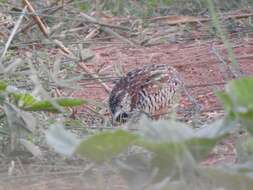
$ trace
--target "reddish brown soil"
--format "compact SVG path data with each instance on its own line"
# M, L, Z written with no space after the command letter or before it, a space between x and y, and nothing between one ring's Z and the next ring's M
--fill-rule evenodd
M95 59L91 60L88 65L93 71L106 76L116 76L114 69L114 65L120 65L125 72L141 66L145 64L156 64L163 63L168 64L177 68L190 92L198 101L203 107L203 111L213 109L220 106L213 92L222 89L224 85L212 85L210 84L221 83L234 77L228 70L223 74L220 69L221 62L212 52L213 47L219 51L221 56L228 65L229 63L224 46L218 42L209 41L198 43L198 42L183 44L166 44L149 47L145 47L131 48L126 46L112 45L104 47L93 47L93 51L95 55ZM55 174L53 169L49 169L50 171L45 174L41 172L33 174L22 177L27 171L32 171L34 170L24 169L23 165L20 165L21 170L17 165L15 171L20 172L21 177L17 176L17 180L15 177L9 178L5 176L7 180L0 189L16 189L17 187L21 189L97 189L90 187L86 184L82 175L83 171L79 174L71 173L83 168L73 168L66 171L53 165L48 168L57 168ZM253 38L239 41L233 41L233 49L241 69L245 75L253 75L253 64L251 64L253 59ZM235 162L234 138L229 138L224 140L214 151L210 153L209 158L201 164L212 165L222 163ZM86 98L106 102L108 94L100 84L93 82L89 85L85 85L82 91L77 91L72 93L73 96ZM107 182L111 184L123 184L116 189L128 189L125 185L118 180L114 179L113 183ZM112 87L112 80L105 82L109 87ZM225 74L229 75L227 79L224 78ZM39 165L33 165L38 168ZM198 87L195 85L203 85ZM186 104L184 100L181 101ZM9 165L5 167L11 167Z
M229 69L231 63L227 55L226 50L221 41L210 41L194 42L181 44L177 43L173 44L164 44L148 47L132 47L121 45L110 45L102 47L93 47L92 50L95 55L95 59L91 60L88 65L94 72L98 72L102 76L113 77L117 76L115 72L115 67L122 68L125 73L130 70L146 64L167 64L176 68L179 72L187 87L189 92L198 102L202 108L202 112L209 111L221 108L221 106L213 92L223 89L225 81L235 78L233 74ZM253 75L253 38L246 38L239 41L236 39L231 39L231 45L243 75ZM76 92L72 95L105 102L108 94L101 85L97 84L85 85L84 90ZM181 107L188 103L187 98L183 98ZM112 88L112 79L105 83ZM218 53L220 58L217 57L213 52L214 49Z

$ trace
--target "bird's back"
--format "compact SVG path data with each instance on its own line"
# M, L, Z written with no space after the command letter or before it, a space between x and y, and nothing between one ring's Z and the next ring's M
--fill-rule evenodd
M175 69L167 65L147 65L142 68L133 70L129 72L126 76L121 78L116 84L113 89L110 95L109 104L113 117L118 121L117 117L126 117L130 116L134 112L143 112L147 113L150 117L157 118L163 113L168 111L169 107L173 102L177 93L182 85L182 83Z

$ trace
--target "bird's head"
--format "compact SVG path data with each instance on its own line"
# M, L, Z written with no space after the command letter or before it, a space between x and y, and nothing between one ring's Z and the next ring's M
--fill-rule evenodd
M130 109L131 103L131 99L128 93L122 91L118 91L118 92L111 93L111 95L109 99L109 106L112 114L113 120L114 122L125 123L129 118L131 114L130 113L131 107Z
M125 112L121 110L117 111L113 116L113 121L115 122L122 123L126 123L128 121L129 117L129 113Z

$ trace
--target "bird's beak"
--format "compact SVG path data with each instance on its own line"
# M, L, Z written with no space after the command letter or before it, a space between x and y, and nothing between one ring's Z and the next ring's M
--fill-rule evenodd
M119 117L122 112L121 111L117 111L113 116L112 120L113 118L113 123L117 122L117 118Z

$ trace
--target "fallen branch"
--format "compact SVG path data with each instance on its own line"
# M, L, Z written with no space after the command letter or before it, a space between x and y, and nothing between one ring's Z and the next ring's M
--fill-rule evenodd
M15 24L10 36L9 36L8 40L5 45L4 49L0 58L0 70L3 71L4 69L2 63L3 60L12 41L22 21L27 9L27 7L26 5L23 9L21 14L18 20Z
M50 37L49 36L49 33L45 26L40 17L35 14L35 11L31 4L30 4L28 0L23 0L24 4L27 6L29 11L34 14L33 17L34 20L38 25L46 38ZM65 54L63 55L70 57L71 59L75 59L79 61L80 62L80 61L69 49L64 46L62 42L58 40L54 40L53 43L55 43L60 50ZM88 69L84 63L80 63L79 62L79 66L86 72L91 76L95 78L99 78L98 77L96 74L92 74L92 72ZM104 83L101 80L97 79L104 88L107 93L109 93L111 89Z
M42 22L41 18L37 15L36 14L35 10L28 0L23 0L23 2L27 7L28 11L32 13L33 15L32 14L33 19L35 22L37 24L44 35L44 36L48 38L49 36L49 32L47 28L43 22Z
M98 24L96 25L100 25L100 29L105 32L117 38L122 41L127 43L132 46L136 46L136 44L130 40L122 36L114 31L110 28L109 28L108 24L106 27L103 23L103 25L94 18L84 13L81 13L81 16L85 18L85 19L89 21Z
M111 89L100 79L99 79L98 75L94 73L82 62L81 61L78 65L87 73L91 75L92 77L93 78L100 82L100 83L104 88L107 93L110 93Z
M74 56L72 52L67 48L64 46L62 42L56 39L54 40L53 41L58 48L60 48L61 51L66 55L67 53L67 55L72 57L73 60L73 56Z
M88 74L95 80L97 80L105 90L108 94L111 90L100 78L99 80L99 76L93 72L85 65L83 61L79 61L81 60L79 59L67 48L62 44L63 43L57 40L54 40L55 43L60 49L64 54L66 56L72 59L74 59L78 61L79 62L78 65Z
M169 16L163 16L152 18L146 19L147 21L154 22L161 20L166 20L166 24L171 25L177 25L191 23L193 23L208 22L212 20L209 18L202 18L190 16L181 16L171 15ZM253 15L253 13L247 13L245 14L233 15L225 16L223 20L234 19L238 19L252 17Z
M44 14L47 13L46 15L43 15L39 18L43 19L47 17L48 15L53 14L64 7L63 6L64 5L59 6L52 10L51 8L49 12L45 11ZM34 25L37 24L33 21L32 21L26 25L18 31L18 33L23 32L24 32ZM70 0L66 2L64 3L67 4L68 4L74 1L75 0ZM51 7L55 5L57 5L58 1L57 1L50 6Z

